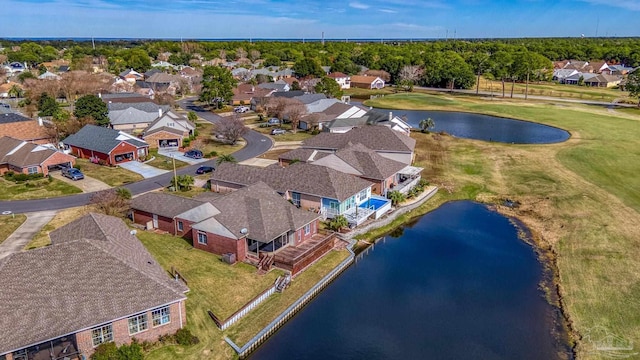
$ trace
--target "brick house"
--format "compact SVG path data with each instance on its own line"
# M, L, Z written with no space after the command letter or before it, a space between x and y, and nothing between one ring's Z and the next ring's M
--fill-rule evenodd
M185 285L169 277L121 219L109 216L90 213L50 233L52 246L12 254L0 260L0 314L0 355L7 359L88 358L99 344L112 341L119 345L128 344L135 338L141 341L156 341L159 335L173 334L186 323L185 292L189 291Z
M47 177L50 170L58 169L63 166L67 167L75 165L75 157L49 147L5 136L0 138L0 176L9 171L26 174L35 174L40 173Z
M121 131L93 125L85 125L80 131L65 138L62 142L65 146L71 149L71 153L80 158L85 158L95 162L99 162L107 165L114 166L120 163L130 161L136 161L141 158L145 158L148 154L149 145L144 141Z
M143 132L143 139L148 142L151 148L182 147L184 139L194 134L196 128L195 124L188 120L185 116L177 114L172 111L167 111L162 115L149 124L149 125Z

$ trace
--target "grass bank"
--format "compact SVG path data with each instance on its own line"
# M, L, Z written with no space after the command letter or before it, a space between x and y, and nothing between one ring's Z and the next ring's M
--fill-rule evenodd
M16 183L16 182L6 180L0 177L0 200L23 200L49 198L81 193L82 191L78 188L65 182L55 179L49 180L45 178Z
M412 214L421 214L448 200L467 199L497 204L508 198L520 204L516 209L496 206L501 212L519 218L531 229L539 247L555 255L562 304L579 338L576 349L580 358L595 359L610 355L596 349L595 342L584 337L593 329L603 329L634 344L640 343L640 314L635 305L640 295L640 227L640 178L636 174L640 174L640 141L636 135L640 133L640 117L629 113L611 113L605 109L576 105L486 100L446 95L401 94L368 101L367 105L399 109L423 109L469 111L539 122L563 128L573 133L571 139L564 143L549 145L515 145L460 139L434 134L413 133L418 142L416 163L425 168L424 176L442 189L439 194Z
M10 215L0 215L0 244L5 240L26 220L26 216L22 214L14 214Z

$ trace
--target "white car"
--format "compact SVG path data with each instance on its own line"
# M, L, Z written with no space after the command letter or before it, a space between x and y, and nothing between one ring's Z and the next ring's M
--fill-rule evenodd
M246 106L240 106L238 107L237 107L233 110L237 113L244 113L250 111L250 108Z

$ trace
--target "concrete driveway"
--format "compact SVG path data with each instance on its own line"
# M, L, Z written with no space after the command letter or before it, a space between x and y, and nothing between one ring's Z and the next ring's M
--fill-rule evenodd
M54 210L52 211L46 211L30 213L26 214L27 218L23 224L17 229L4 241L0 245L0 259L1 259L13 253L21 251L43 227L45 225L51 221L57 212Z
M159 169L149 165L136 161L130 161L128 162L120 163L119 166L130 171L137 173L144 177L145 179L154 177L170 172L167 170Z
M202 159L195 159L184 156L184 153L174 149L159 149L158 154L171 158L171 157L175 158L175 160L181 161L187 163L191 165L198 164L206 161L209 160L204 158Z
M85 193L93 192L98 191L110 189L111 187L107 184L94 178L89 177L85 174L85 179L75 181L65 177L59 172L51 172L50 175L54 178L70 184L81 189Z

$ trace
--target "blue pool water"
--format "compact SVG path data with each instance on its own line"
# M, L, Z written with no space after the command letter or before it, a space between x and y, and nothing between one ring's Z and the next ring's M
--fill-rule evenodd
M367 201L366 201L359 205L360 208L370 208L372 205L374 210L377 210L387 204L390 200L378 198L371 198Z

